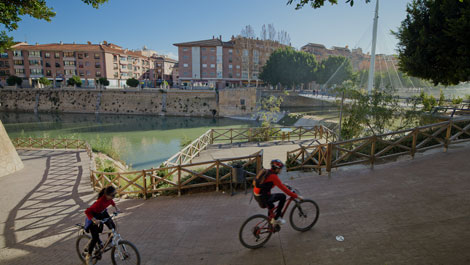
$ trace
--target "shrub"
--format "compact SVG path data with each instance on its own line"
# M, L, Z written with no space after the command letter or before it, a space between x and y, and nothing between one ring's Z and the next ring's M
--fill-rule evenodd
M131 79L127 79L126 84L131 87L135 87L134 88L138 86L139 84L139 80L138 80L134 78L129 78Z
M96 82L97 84L102 86L104 87L109 86L110 83L108 79L104 77L99 78Z
M23 79L14 75L12 75L8 77L6 81L9 86L15 86L13 85L21 86L23 81Z
M73 76L67 80L67 85L72 86L74 86L81 87L82 83L82 82L79 76Z

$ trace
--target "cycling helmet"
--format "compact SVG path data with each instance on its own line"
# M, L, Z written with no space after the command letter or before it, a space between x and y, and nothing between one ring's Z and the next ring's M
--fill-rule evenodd
M276 159L275 159L271 161L271 168L274 169L281 169L285 166L284 165L281 161L282 160Z

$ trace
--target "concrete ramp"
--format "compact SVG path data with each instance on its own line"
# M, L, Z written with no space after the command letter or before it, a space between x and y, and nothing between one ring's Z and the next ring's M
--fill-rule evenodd
M19 170L23 169L24 165L19 157L17 152L10 139L1 121L0 122L0 177L13 173Z

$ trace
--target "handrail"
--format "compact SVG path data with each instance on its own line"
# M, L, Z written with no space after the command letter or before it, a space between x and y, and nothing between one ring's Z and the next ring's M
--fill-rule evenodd
M443 147L446 152L449 145L466 141L470 141L470 119L460 119L436 123L403 130L365 137L310 146L302 146L294 150L287 152L287 170L310 169L316 169L320 174L323 167L330 173L331 169L354 164L361 164L366 163L373 167L378 160L382 160L407 154L414 158L416 152L423 151L434 148Z

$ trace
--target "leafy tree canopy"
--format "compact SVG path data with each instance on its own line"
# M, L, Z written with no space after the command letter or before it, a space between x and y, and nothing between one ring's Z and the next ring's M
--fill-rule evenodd
M316 9L321 7L324 6L325 2L328 2L333 5L338 3L338 0L288 0L287 5L296 4L296 9L300 9L304 7L306 5L310 5L311 7ZM345 0L345 2L350 4L352 6L354 5L354 1L356 0ZM371 1L369 0L363 0L367 3L369 3Z
M126 84L131 87L135 87L134 88L138 86L139 84L139 80L138 80L134 78L131 78L126 80Z
M352 65L349 59L345 57L341 56L329 56L327 59L321 62L317 72L317 83L322 84L329 86L337 85L341 84L345 81L351 79L353 76L353 70Z
M411 76L419 77L431 81L436 85L440 83L444 85L456 85L461 81L470 81L470 1L444 0L414 0L407 7L407 15L395 35L398 39L399 66L401 70Z

